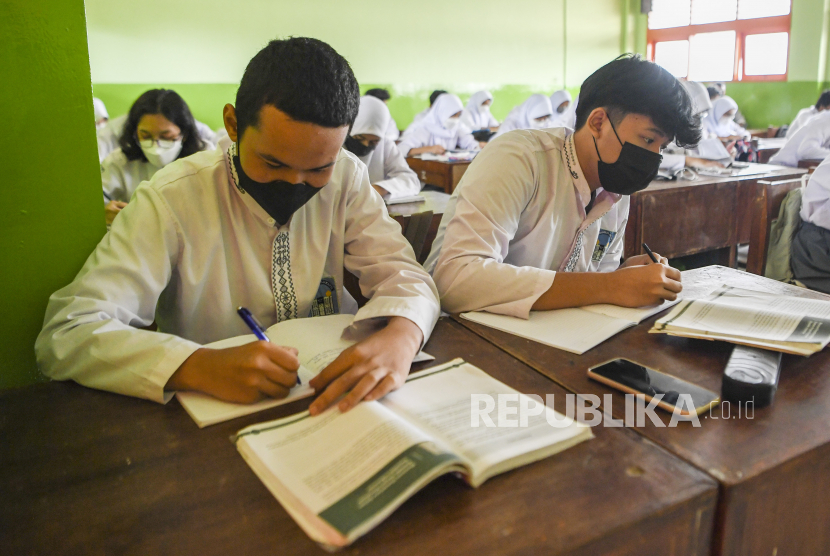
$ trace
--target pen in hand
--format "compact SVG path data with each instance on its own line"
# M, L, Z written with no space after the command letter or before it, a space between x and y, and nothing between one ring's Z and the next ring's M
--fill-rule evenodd
M659 264L658 260L654 254L645 242L644 243L643 241L642 246L653 262Z
M270 342L270 341L261 326L248 309L240 306L237 310L237 312L241 318L259 340ZM300 385L301 381L298 374L297 379L297 384Z

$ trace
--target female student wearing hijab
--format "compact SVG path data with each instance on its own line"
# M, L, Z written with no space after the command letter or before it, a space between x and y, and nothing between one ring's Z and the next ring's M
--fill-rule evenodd
M106 126L109 119L108 113L104 103L100 98L93 97L93 102L95 123L96 129L100 129Z
M360 159L368 168L369 179L372 186L386 200L419 194L421 186L417 176L407 164L395 143L384 136L390 117L388 109L384 103L373 96L361 96L358 113L349 136L347 136L344 147Z
M830 108L830 89L829 89L822 92L822 93L814 106L810 106L806 108L801 109L788 128L785 137L790 138L814 116Z
M802 223L793 237L791 251L791 267L795 278L809 288L826 293L830 293L830 159L826 159L814 171L803 193L800 215Z
M712 102L712 109L707 117L704 121L704 131L713 136L728 140L734 140L749 139L750 135L746 130L734 121L738 108L737 104L730 96L722 96Z
M660 169L672 172L676 172L688 166L701 166L722 167L721 163L697 157L698 152L696 148L681 148L672 142L664 151ZM712 104L707 89L702 83L691 81L680 81L686 89L691 99L693 108L693 115L700 123L702 134L701 141L711 140L719 141L718 137L713 137L704 131L702 125L712 108Z
M541 129L554 126L552 117L553 111L549 96L539 94L533 94L521 104L513 109L501 124L495 136L498 137L509 131L520 129Z
M479 144L474 138L470 129L460 123L460 118L463 106L459 98L453 94L445 93L438 97L426 117L417 124L413 124L404 134L398 146L401 153L404 157L424 153L442 154L446 151L457 148L470 150L479 149Z
M813 117L791 137L789 137L783 147L774 155L770 158L769 163L793 167L798 167L798 161L811 159L822 160L830 156L830 110L826 110Z
M461 115L461 123L471 130L475 131L482 130L496 131L500 123L494 118L490 112L490 107L493 101L493 95L488 91L478 91L470 97Z
M481 310L528 319L531 310L544 310L604 303L635 308L675 298L682 288L680 272L668 266L665 257L654 264L646 254L631 257L621 264L630 195L648 186L658 171L661 149L674 139L681 146L696 144L701 136L690 98L677 79L659 65L626 54L599 69L582 83L575 132L568 128L537 129L507 134L491 142L473 161L449 201L425 267L432 272L441 297L442 307L450 313Z
M384 135L389 141L397 141L401 135L396 122L390 113L388 123ZM391 96L387 90L382 88L373 88L366 91L365 95L374 97L380 100L385 104L388 105L388 101L390 100Z
M574 127L572 122L573 114L570 110L570 105L572 100L572 96L568 91L563 89L555 92L550 96L551 104L553 110L552 115L552 127Z
M294 348L281 346L280 336L225 349L206 349L206 343L251 333L237 313L237 306L246 307L265 328L284 320L338 313L356 313L351 331L364 338L339 356L309 383L319 395L309 409L314 416L336 401L343 412L362 399L375 400L403 384L415 355L429 337L440 311L433 281L415 260L413 250L369 183L366 167L341 147L358 112L359 86L346 60L323 42L306 37L271 41L248 64L237 92L235 105L225 105L223 117L232 144L227 150L213 149L174 161L141 186L71 284L53 294L35 348L40 370L50 377L164 403L178 390L192 390L237 403L285 397L296 382L299 363ZM370 300L359 310L343 286L344 267L354 274ZM155 320L158 331L145 329Z
M115 217L129 201L140 182L148 180L158 171L173 161L213 147L213 145L201 139L187 104L175 91L164 89L153 89L142 94L132 106L119 141L120 148L111 153L102 163L102 179L104 196L107 201L105 211L107 224L111 224Z

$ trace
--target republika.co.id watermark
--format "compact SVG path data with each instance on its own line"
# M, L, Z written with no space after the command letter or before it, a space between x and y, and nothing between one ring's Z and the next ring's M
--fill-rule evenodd
M546 420L552 427L566 427L574 420L593 427L601 424L607 427L644 427L648 419L655 427L675 427L680 422L691 422L694 427L701 426L692 396L688 394L680 394L672 412L657 409L664 395L658 394L648 402L641 396L626 393L624 404L624 419L612 418L613 394L604 394L602 398L592 394L566 394L565 420L554 410L554 394L547 394L544 402L539 395L510 394L471 394L471 427L506 427L520 428L539 425L540 420ZM712 419L754 419L754 400L735 404L725 401L709 407L701 414Z

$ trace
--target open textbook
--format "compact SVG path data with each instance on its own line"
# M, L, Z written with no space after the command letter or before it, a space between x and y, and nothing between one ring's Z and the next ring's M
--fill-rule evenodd
M268 399L252 404L240 404L223 401L199 392L177 392L176 396L179 402L200 428L229 420L308 397L314 394L314 390L309 385L309 381L339 356L341 352L355 343L356 338L348 339L343 338L343 331L352 324L355 315L347 314L334 315L297 319L280 322L268 328L266 333L273 343L298 348L300 365L298 375L301 383L290 390L289 395L281 399ZM203 346L214 349L222 349L246 344L258 340L252 333L216 342ZM417 355L414 362L430 360L434 358L422 352Z
M637 325L645 319L678 303L679 299L674 301L665 301L661 304L637 308L628 308L605 304L593 305L584 307L544 311L531 311L529 319L524 319L480 311L460 314L462 318L547 345L577 354L583 353L625 329Z
M283 419L254 425L239 432L235 438L237 448L256 474L309 537L329 549L346 546L375 527L411 496L437 477L457 471L467 483L476 487L492 476L552 455L592 437L591 429L539 404L539 414L527 417L527 427L485 426L483 419L477 428L471 425L472 394L511 394L517 396L510 406L518 408L523 398L530 406L532 401L463 360L457 359L449 363L410 375L406 384L379 401L363 402L344 414L334 407L316 417L310 417L307 412ZM494 424L498 418L495 410L490 414ZM515 412L509 419L516 422L518 418Z
M794 354L809 355L823 349L830 340L830 301L812 299L740 289L725 285L705 298L683 301L671 313L657 321L650 333L664 333L676 336L714 340L720 340Z

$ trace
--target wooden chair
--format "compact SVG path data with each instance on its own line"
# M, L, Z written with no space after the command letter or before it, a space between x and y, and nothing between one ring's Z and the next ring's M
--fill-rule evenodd
M412 247L416 258L419 264L423 264L431 248L431 241L427 242L427 236L433 220L433 211L425 211L423 212L414 214L404 219L401 223L402 233ZM348 270L344 269L344 287L352 296L357 302L359 307L363 307L369 300L362 295L357 277L352 274Z
M758 180L757 185L757 190L752 206L750 239L746 270L751 273L763 276L765 271L770 237L770 231L772 220L778 217L782 202L787 193L802 186L802 178L793 178L785 180L776 181Z

